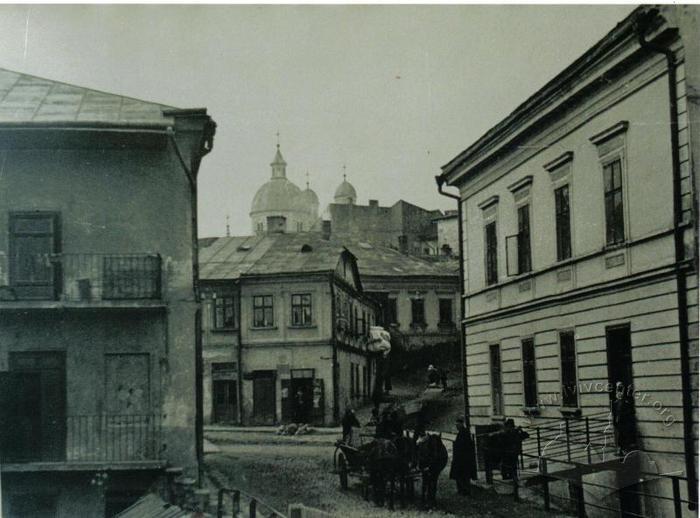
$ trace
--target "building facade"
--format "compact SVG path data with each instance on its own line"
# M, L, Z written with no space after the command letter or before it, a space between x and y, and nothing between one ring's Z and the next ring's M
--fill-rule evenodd
M215 125L205 110L180 110L6 71L0 70L0 277L0 405L2 510L5 517L110 517L160 481L167 467L179 467L190 478L198 474L196 379L196 320L199 308L196 293L196 176L201 158L211 149Z
M616 382L622 382L634 399L636 444L662 473L679 473L688 479L681 488L682 498L696 499L698 318L696 150L697 136L688 111L697 104L697 32L679 33L672 21L679 13L672 7L658 9L640 7L582 56L471 146L446 164L437 182L459 187L463 222L466 363L470 419L476 430L508 417L523 425L548 419L581 424L589 416L609 416ZM584 485L586 502L611 501L623 511L659 516L673 513L672 502L643 496L619 498ZM620 475L609 467L592 469L582 480L617 488ZM640 485L645 493L672 497L671 480L659 476ZM696 67L689 75L686 63Z
M260 236L219 238L201 250L202 283L206 301L203 321L205 422L216 424L234 423L252 424L309 423L320 425L336 424L346 407L362 403L370 394L374 372L373 354L368 351L369 327L375 323L376 304L365 295L354 256L341 245L323 238L318 233L275 233Z

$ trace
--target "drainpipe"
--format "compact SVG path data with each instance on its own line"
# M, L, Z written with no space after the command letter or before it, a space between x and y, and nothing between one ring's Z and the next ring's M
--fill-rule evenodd
M693 433L692 401L688 328L688 313L686 268L683 264L685 259L684 230L682 225L681 178L678 136L676 69L677 65L674 52L667 47L645 40L645 33L653 19L659 13L655 9L642 14L635 24L639 44L643 49L664 55L667 61L669 90L669 107L672 155L674 227L675 265L681 363L682 398L683 406L684 449L689 501L688 508L695 511L698 494Z
M338 400L339 396L338 383L338 365L337 356L336 327L335 314L336 316L334 281L333 274L329 274L329 282L331 298L331 334L332 356L332 381L333 403L333 419L336 424L339 420L339 404Z
M443 191L446 180L442 174L435 177L439 193L444 196L451 198L457 201L458 211L458 237L459 259L460 303L460 346L461 368L464 398L464 411L465 426L471 434L469 394L468 388L466 342L466 327L463 320L465 316L464 287L464 258L463 231L463 210L460 196ZM473 456L474 450L472 449L469 454ZM473 457L471 462L476 462Z

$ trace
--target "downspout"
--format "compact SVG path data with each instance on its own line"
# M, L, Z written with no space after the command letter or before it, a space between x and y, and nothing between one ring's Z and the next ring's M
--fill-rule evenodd
M338 383L338 369L337 354L336 331L336 324L335 317L336 315L334 281L333 274L329 274L329 282L331 298L331 334L332 356L332 380L333 402L333 419L336 424L339 420L339 405L338 400L339 396Z
M198 485L202 488L203 480L203 465L204 461L203 442L203 353L201 331L201 313L199 279L198 244L198 225L197 187L196 176L202 158L211 151L213 144L213 137L216 125L209 119L202 132L202 138L198 147L188 166L177 143L174 130L168 131L168 135L188 181L190 188L192 251L192 267L194 303L197 308L195 316L195 356L194 360L195 368L195 425L196 455L198 467Z
M238 324L237 329L237 376L238 374L237 390L238 424L243 425L243 399L242 395L243 389L243 381L242 350L242 296L241 285L239 280L237 288L237 296L238 302L236 312L237 310L237 320Z
M684 442L684 451L689 500L688 509L696 510L698 494L693 432L692 402L688 326L688 313L686 268L683 264L685 259L684 230L682 224L681 177L678 132L677 109L676 61L674 52L667 47L645 40L645 31L652 19L658 12L654 10L648 12L635 23L638 41L642 49L665 55L667 63L669 87L669 107L672 155L673 192L675 263L681 366Z
M465 426L471 434L470 419L470 412L467 369L466 340L465 336L466 332L466 327L464 323L465 312L464 291L464 259L463 232L463 210L460 196L445 192L443 189L446 179L442 174L435 177L439 193L444 196L451 198L457 201L458 209L458 247L459 251L460 313L459 317L460 327L460 346L461 368L464 398L464 412Z

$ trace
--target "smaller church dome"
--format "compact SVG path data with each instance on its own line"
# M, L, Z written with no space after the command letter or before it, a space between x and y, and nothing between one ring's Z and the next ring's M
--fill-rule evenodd
M314 191L308 187L302 191L299 197L300 203L304 209L314 214L317 214L319 205L319 201L318 197Z
M344 204L354 204L357 198L357 194L355 189L344 177L343 181L336 190L334 195L334 199L335 203Z

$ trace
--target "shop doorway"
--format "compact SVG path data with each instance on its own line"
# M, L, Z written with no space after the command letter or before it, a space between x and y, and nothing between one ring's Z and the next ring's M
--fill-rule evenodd
M275 424L276 408L275 375L275 371L255 371L252 373L253 379L253 420L255 424L264 425L268 425Z

